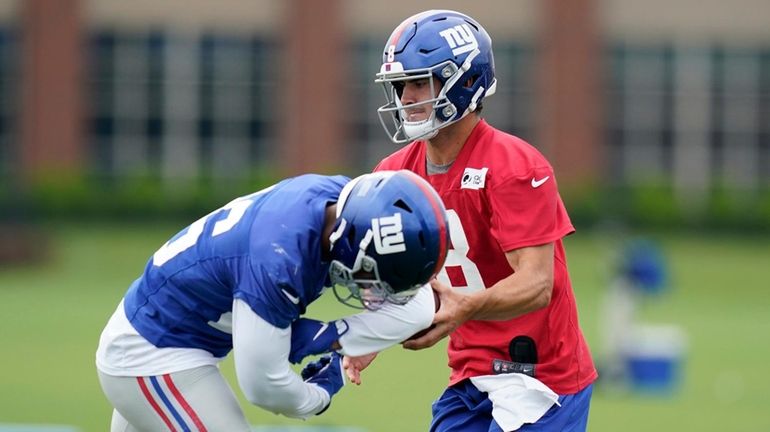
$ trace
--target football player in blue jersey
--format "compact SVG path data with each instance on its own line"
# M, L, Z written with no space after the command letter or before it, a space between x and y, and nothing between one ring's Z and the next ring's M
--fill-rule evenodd
M427 284L444 264L449 242L445 209L439 197L427 182L406 170L371 173L351 180L342 176L306 175L284 180L269 188L236 199L186 227L152 255L139 278L133 282L102 333L96 355L98 374L103 390L114 407L110 431L247 431L251 430L229 384L218 370L218 364L232 349L238 384L249 402L276 413L303 419L324 411L345 382L341 360L353 361L358 372L377 352L402 341L431 324L435 311L433 293ZM331 286L340 301L364 309L345 318L327 323L303 317L307 306ZM307 365L298 376L290 366L306 356L330 353Z

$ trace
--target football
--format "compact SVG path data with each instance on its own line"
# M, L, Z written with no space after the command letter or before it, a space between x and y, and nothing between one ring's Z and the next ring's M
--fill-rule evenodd
M416 333L406 340L411 340L416 339L424 335L434 328L436 325L432 325ZM441 304L440 302L440 298L438 294L435 290L432 290L434 299L435 312L439 310Z

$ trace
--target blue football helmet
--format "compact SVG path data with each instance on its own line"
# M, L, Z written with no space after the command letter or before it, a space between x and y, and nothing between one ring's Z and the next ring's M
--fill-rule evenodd
M374 81L383 85L387 103L377 110L383 127L392 141L401 144L420 139L431 139L437 134L438 130L456 122L477 109L482 100L496 91L496 83L491 39L483 27L467 15L449 10L429 10L408 18L395 29L386 43L383 54L383 64ZM428 79L433 98L404 105L401 101L402 92L406 81ZM421 121L406 121L406 109L428 105L432 107L430 117Z
M449 237L446 211L441 199L428 182L410 171L384 171L363 175L352 180L342 190L337 205L337 218L330 238L332 259L329 271L330 279L336 296L344 304L355 307L376 310L386 303L403 304L413 297L419 288L429 282L441 269L447 256Z

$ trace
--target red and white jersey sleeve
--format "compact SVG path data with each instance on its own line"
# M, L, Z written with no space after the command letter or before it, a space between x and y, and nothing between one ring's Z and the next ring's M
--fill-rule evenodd
M530 168L526 172L502 180L500 184L493 185L488 194L491 211L491 233L498 241L503 251L509 251L524 247L549 243L559 239L574 231L558 193L552 168L547 165Z

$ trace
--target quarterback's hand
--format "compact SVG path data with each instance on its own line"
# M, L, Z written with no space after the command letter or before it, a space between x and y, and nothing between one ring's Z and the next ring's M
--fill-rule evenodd
M376 357L378 353L374 353L354 357L348 356L343 357L343 367L349 380L358 386L362 383L360 374Z
M289 355L289 361L294 364L299 364L306 356L328 353L333 349L340 336L347 332L348 328L347 322L343 320L327 323L322 321L306 318L300 318L292 323L291 340L291 347Z
M342 356L335 352L307 365L301 372L301 376L306 383L316 385L328 393L330 398L330 404L332 397L345 385L345 379L342 370ZM328 404L325 408L316 414L322 414L329 406Z
M469 318L469 312L466 306L466 295L457 292L435 279L429 282L434 291L438 294L440 306L434 317L433 323L429 329L417 337L407 340L402 344L404 348L412 350L418 350L430 347L448 335Z

